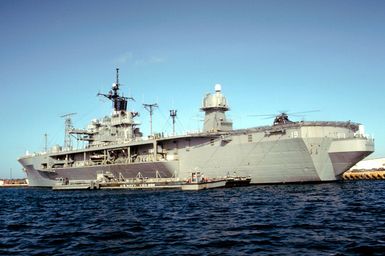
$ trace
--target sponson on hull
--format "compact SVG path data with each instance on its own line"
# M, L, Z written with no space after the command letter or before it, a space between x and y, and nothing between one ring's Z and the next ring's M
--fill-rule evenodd
M133 178L140 174L144 177L153 178L157 175L165 178L172 177L187 179L193 170L200 170L209 178L225 177L228 173L236 172L239 176L250 177L253 184L333 181L339 179L343 173L374 151L374 140L365 135L363 125L351 122L331 122L319 121L291 122L286 115L277 116L272 126L267 126L233 130L232 121L225 116L229 106L220 85L215 85L215 92L204 97L201 109L205 114L203 132L185 134L181 136L160 134L143 137L135 118L139 113L127 110L127 102L131 99L120 95L119 73L117 68L116 81L109 93L100 95L112 101L114 110L111 116L92 121L86 129L66 129L67 136L77 136L78 140L86 141L86 146L81 149L72 149L69 138L63 147L55 146L47 152L28 154L18 159L26 171L30 186L53 186L57 179L88 181L96 180L97 173L107 171L118 177Z

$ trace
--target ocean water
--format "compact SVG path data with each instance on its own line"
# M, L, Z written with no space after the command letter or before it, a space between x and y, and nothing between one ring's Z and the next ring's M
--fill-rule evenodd
M0 255L385 255L385 181L352 181L346 182L311 184L264 185L238 188L188 192L182 191L132 191L128 190L102 191L52 191L48 189L0 189Z

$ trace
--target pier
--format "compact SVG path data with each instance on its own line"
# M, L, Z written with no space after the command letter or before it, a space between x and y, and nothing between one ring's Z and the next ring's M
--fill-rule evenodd
M385 180L385 170L381 169L379 170L369 170L361 171L357 170L345 172L342 176L342 179L347 180Z

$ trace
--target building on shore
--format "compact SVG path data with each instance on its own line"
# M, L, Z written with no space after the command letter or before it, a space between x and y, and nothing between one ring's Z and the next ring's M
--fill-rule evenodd
M24 186L28 186L28 180L26 179L0 179L0 187L13 187Z
M359 162L350 169L352 171L356 171L360 170L364 171L369 170L378 170L385 169L385 158L376 158L372 159L365 159Z

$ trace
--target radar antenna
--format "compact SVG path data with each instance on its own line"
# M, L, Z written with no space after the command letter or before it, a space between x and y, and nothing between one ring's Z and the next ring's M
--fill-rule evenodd
M72 120L72 116L76 114L77 113L70 113L63 115L60 117L65 118L65 130L64 147L65 149L70 150L72 149L72 140L70 132L73 130Z
M149 111L150 117L150 135L152 135L152 119L154 108L158 108L158 104L156 103L152 103L154 104L143 104L144 108L148 111Z
M112 101L114 110L117 111L125 112L127 109L127 100L131 100L135 101L134 98L130 97L125 97L120 95L119 92L120 83L119 82L119 68L116 68L116 81L112 86L112 90L110 90L108 94L98 93L97 96L103 96Z

